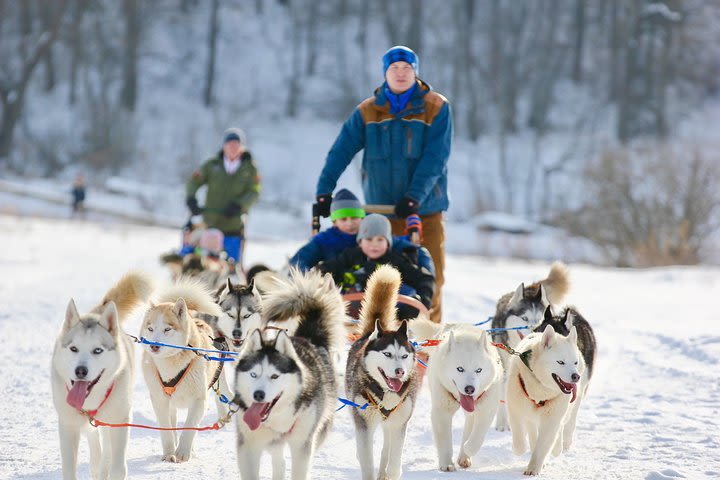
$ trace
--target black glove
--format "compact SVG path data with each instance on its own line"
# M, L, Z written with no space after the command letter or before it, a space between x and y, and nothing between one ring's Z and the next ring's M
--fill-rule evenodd
M188 197L186 200L186 204L190 211L192 215L198 215L202 213L202 209L199 206L196 198L194 196L192 197Z
M224 216L230 218L236 216L239 212L240 214L241 209L240 205L234 201L233 201L229 204L228 204L224 211Z
M331 194L324 194L316 196L317 204L317 211L316 209L317 214L323 217L329 217L331 212L330 211L332 196Z
M419 211L420 203L414 199L407 196L404 196L401 200L396 203L395 208L395 215L401 218L405 218L410 215L415 214Z

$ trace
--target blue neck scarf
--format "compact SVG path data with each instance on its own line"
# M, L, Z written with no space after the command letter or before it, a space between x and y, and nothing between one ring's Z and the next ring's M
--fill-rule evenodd
M400 94L396 94L392 93L386 82L384 93L390 104L390 113L396 114L400 112L405 109L409 101L409 100L417 85L417 83L415 83L406 91Z

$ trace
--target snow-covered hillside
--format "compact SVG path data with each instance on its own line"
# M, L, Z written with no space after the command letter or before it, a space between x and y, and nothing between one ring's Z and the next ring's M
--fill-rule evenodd
M720 390L717 371L720 360L720 333L714 313L720 290L720 271L716 268L672 268L641 270L602 269L571 263L572 287L569 298L593 325L599 344L597 370L579 417L573 450L549 462L541 476L547 479L617 479L720 478ZM131 268L141 268L164 280L168 275L158 263L158 254L176 245L178 235L176 230L115 224L0 216L0 334L2 338L0 388L5 398L1 412L0 478L55 479L61 476L56 416L51 401L49 376L52 346L69 298L74 298L81 313L92 307L119 275ZM447 264L445 296L445 322L476 322L493 313L496 299L522 282L545 277L549 264L450 255ZM404 479L520 479L529 456L516 457L511 453L511 434L491 431L469 471L446 474L438 473L429 420L430 395L424 386L408 431L403 461ZM161 463L159 434L135 429L130 435L129 458L130 479L238 478L233 427L221 431L199 433L191 461L182 465ZM332 432L316 457L312 478L355 479L359 476L352 423L346 410L337 414ZM277 267L301 242L250 239L247 253L248 263L263 262ZM138 375L134 397L134 422L155 423L146 386ZM83 442L80 454L80 478L89 478L87 446ZM463 421L458 414L454 423L454 440L458 443ZM127 327L127 333L137 333L140 323L136 316ZM263 478L269 478L269 457L262 462ZM214 422L214 409L208 411L202 424Z

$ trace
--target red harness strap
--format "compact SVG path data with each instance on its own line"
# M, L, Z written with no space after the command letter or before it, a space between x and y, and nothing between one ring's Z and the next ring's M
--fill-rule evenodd
M163 381L162 377L156 367L156 374L163 388L164 392L167 396L172 396L176 390L177 386L184 378L192 366L196 359L197 358L193 358L184 369L180 372L179 377L180 378L176 377L167 382Z
M520 386L525 396L534 404L536 408L539 408L545 405L546 401L547 400L539 401L541 402L536 402L535 400L530 397L527 391L523 380L520 373L518 373L518 378Z

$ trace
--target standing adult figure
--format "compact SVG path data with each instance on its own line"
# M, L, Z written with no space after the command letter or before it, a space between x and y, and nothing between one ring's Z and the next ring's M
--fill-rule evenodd
M405 229L404 219L409 215L419 213L423 223L422 245L428 249L434 262L436 274L436 286L431 309L431 320L440 323L442 314L441 303L445 259L444 248L445 237L443 213L449 206L447 187L447 163L451 148L452 124L449 102L418 77L419 60L415 52L404 46L394 46L383 55L383 71L386 81L374 91L374 95L360 103L346 122L329 152L319 178L316 191L319 215L329 216L333 191L339 178L356 154L363 149L362 182L366 203L394 205L395 216L390 218L394 235L400 235Z
M224 249L230 258L239 265L241 261L241 252L245 237L245 218L251 206L257 201L260 191L260 178L251 153L247 150L245 133L239 128L230 128L224 132L222 150L202 164L198 170L194 171L186 186L186 204L193 215L202 214L206 227L219 229L224 235ZM196 196L197 189L207 184L207 192L204 208L199 206Z

